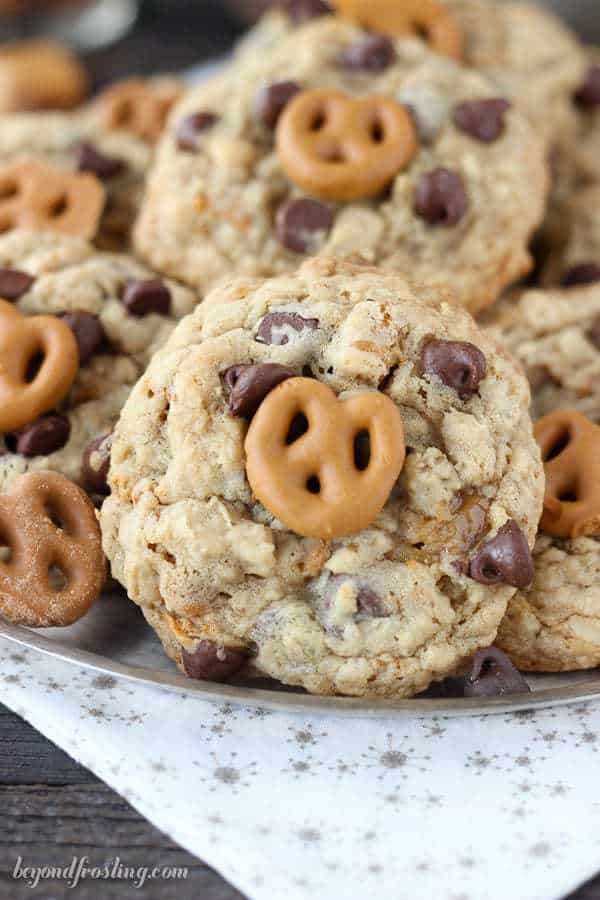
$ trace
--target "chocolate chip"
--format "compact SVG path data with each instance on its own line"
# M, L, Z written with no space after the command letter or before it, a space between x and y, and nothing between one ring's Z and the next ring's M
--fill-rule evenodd
M208 111L202 111L190 115L181 120L178 124L176 131L176 142L179 149L188 152L195 152L198 148L198 136L203 132L207 130L217 122L219 118L216 114Z
M267 394L282 382L292 377L296 377L296 372L288 367L270 363L252 365L238 365L228 368L222 375L224 383L229 392L228 407L232 416L250 419L256 412Z
M102 344L106 336L98 316L83 310L61 312L57 317L63 320L73 333L78 345L80 365L85 365Z
M69 440L71 429L69 419L65 416L57 414L49 414L41 417L18 431L5 435L5 441L9 451L26 457L47 456L63 448Z
M106 155L98 150L92 143L81 141L75 148L75 160L77 172L88 172L96 176L101 180L108 180L122 174L127 168L126 163L121 159Z
M582 108L588 110L592 110L600 105L600 66L595 65L588 68L584 81L577 90L574 96L575 103Z
M572 266L564 275L561 283L563 287L567 288L591 284L600 281L600 265L592 262L584 262Z
M331 7L323 0L279 0L278 5L297 23L303 22L313 18L331 13Z
M534 568L531 553L526 539L521 529L514 520L510 520L500 529L495 537L483 545L470 560L469 574L472 579L484 585L507 584L521 589L530 585L534 577Z
M352 70L381 71L389 67L395 59L396 53L393 41L389 38L380 34L370 34L359 42L349 45L344 51L340 59L340 63L345 69Z
M382 605L380 598L372 589L367 586L361 586L358 592L357 599L357 612L365 617L376 618L386 618L388 615Z
M149 279L138 281L130 281L123 290L121 297L122 302L130 314L136 317L141 317L153 313L163 315L169 315L171 303L171 295L169 289L161 279Z
M280 116L284 109L291 99L301 91L300 85L293 81L281 81L267 86L260 90L256 99L256 116L263 125L270 129L275 129Z
M92 494L107 496L110 492L107 480L110 464L110 457L112 442L112 433L108 432L98 436L85 447L82 456L80 477L81 483L85 490Z
M559 384L550 369L544 364L538 364L528 368L526 373L530 386L533 391L538 391L550 384Z
M530 692L530 688L524 678L505 654L494 646L478 651L474 657L470 674L464 679L464 697L489 697Z
M486 143L492 143L501 136L505 128L505 114L511 105L508 101L502 98L464 101L455 107L453 117L455 125L461 130L477 140Z
M278 312L273 312L268 314L262 319L256 335L256 340L262 343L270 345L281 346L288 344L291 338L293 340L304 332L316 330L319 325L319 320L315 318L305 318L296 313Z
M192 654L182 648L182 661L185 674L189 677L194 679L221 682L225 681L243 667L250 654L245 648L239 647L235 648L222 646L208 640L201 640Z
M595 319L589 332L588 331L588 336L591 342L600 350L600 316Z
M286 201L279 207L276 217L276 235L280 243L288 249L298 253L304 253L315 249L316 240L318 235L328 233L332 227L334 215L331 208L318 201L306 198L298 198Z
M461 220L467 211L468 203L462 177L449 169L439 168L421 176L416 187L415 196L415 212L429 224L434 225L453 226Z
M0 297L8 301L17 301L30 289L36 279L21 270L6 268L0 268Z
M436 375L447 386L455 390L462 399L467 399L477 392L481 381L485 378L487 366L484 354L473 343L441 340L428 340L424 345L421 356L421 364L423 373Z

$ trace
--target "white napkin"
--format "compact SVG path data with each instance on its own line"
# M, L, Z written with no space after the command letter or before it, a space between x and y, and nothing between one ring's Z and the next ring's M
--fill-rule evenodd
M559 899L600 870L600 799L597 791L600 741L600 706L589 704L531 713L455 719L375 719L293 715L209 702L194 696L121 680L57 660L2 639L0 645L1 700L114 788L166 834L219 871L227 879L253 900L361 900L372 895L381 900L484 900L503 896L531 900Z

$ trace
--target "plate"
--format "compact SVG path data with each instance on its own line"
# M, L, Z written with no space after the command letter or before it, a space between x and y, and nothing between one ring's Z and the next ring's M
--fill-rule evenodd
M600 670L566 674L527 677L533 693L485 699L476 698L462 699L418 698L406 700L394 700L311 696L300 689L288 688L268 680L223 685L191 680L180 674L164 653L160 643L137 607L121 594L111 594L103 597L82 620L69 628L33 630L12 625L0 619L0 636L21 646L97 672L222 703L284 711L331 715L371 717L399 717L468 716L520 711L577 702L587 702L600 697Z

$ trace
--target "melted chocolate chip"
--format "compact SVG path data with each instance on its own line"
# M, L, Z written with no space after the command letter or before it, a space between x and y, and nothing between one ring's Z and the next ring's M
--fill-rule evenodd
M202 111L190 115L181 120L177 126L175 138L178 148L183 151L190 152L195 152L198 148L198 136L203 132L209 129L218 121L219 117L214 113L207 111Z
M83 310L77 310L60 313L57 317L63 320L73 333L78 345L80 365L85 365L104 342L105 334L98 316Z
M575 103L580 107L586 110L593 110L600 105L600 66L595 65L588 68L585 79L574 95Z
M317 329L319 325L319 320L315 318L305 318L296 313L278 312L273 312L266 315L261 322L256 335L256 340L267 345L284 346L305 332Z
M17 301L30 289L36 279L22 271L8 268L0 268L0 297L8 301Z
M171 295L169 289L161 279L149 279L147 280L129 282L122 291L121 300L131 316L140 317L153 313L163 315L169 315L171 303Z
M359 42L349 45L344 51L340 59L341 65L348 70L381 71L389 67L395 59L396 53L393 41L389 38L380 34L370 34Z
M331 208L318 201L306 198L298 198L286 201L279 207L276 217L276 235L280 243L288 249L298 253L304 253L316 249L315 245L318 236L329 232L333 223L334 214Z
M293 97L299 93L301 89L299 84L294 81L282 81L266 86L258 93L256 101L256 115L259 121L268 129L275 129L282 112Z
M291 377L296 377L296 372L288 367L270 363L252 365L237 365L226 369L222 376L225 385L229 392L228 407L232 416L250 419L256 412L268 393L281 383Z
M530 692L530 688L524 678L505 654L495 647L491 647L477 652L474 657L470 674L464 679L464 697L489 697Z
M310 19L331 13L331 7L323 0L279 0L278 4L290 17L294 22L299 23L306 21Z
M572 266L564 275L561 283L563 287L567 288L591 284L600 281L600 265L592 262L584 262Z
M484 585L505 584L522 589L530 585L534 577L534 567L530 549L522 530L514 520L510 520L500 529L495 537L483 545L470 560L469 573L471 578Z
M84 450L82 455L80 479L83 487L89 493L105 496L111 492L107 481L110 464L110 457L112 442L112 433L106 433L97 437L88 444Z
M588 334L590 340L600 351L600 315L593 323L591 328Z
M82 141L75 148L75 163L77 171L90 173L102 180L108 180L122 174L127 168L126 163L121 159L107 155L98 150L92 143Z
M454 123L461 130L477 140L486 143L491 143L498 139L503 133L505 128L505 114L510 107L510 103L502 98L496 98L466 101L457 105L454 110Z
M487 365L485 355L474 345L467 342L458 342L442 340L430 340L425 343L421 356L421 364L423 373L435 375L447 386L455 390L461 399L467 399L477 392L481 381L485 378Z
M71 429L69 419L63 415L55 414L49 414L41 417L36 421L13 433L5 435L5 442L10 451L29 458L39 456L47 456L63 448L69 440Z
M467 210L468 203L463 181L460 175L450 170L443 168L438 168L421 176L417 184L415 194L415 212L428 223L432 225L454 226L463 218Z
M378 595L370 588L366 586L361 586L358 592L357 599L357 612L363 616L374 618L384 618L388 616L384 608Z
M182 661L185 674L192 679L220 682L225 681L243 667L250 654L245 648L239 648L225 647L208 640L201 640L195 650L191 653L182 648Z

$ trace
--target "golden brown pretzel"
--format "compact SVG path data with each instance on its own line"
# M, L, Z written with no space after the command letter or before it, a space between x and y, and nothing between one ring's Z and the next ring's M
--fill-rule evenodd
M290 179L308 193L321 199L336 201L353 201L375 196L383 191L398 173L407 166L417 150L417 136L410 114L404 107L387 98L375 96L356 99L332 89L317 89L301 92L285 107L277 126L276 143L281 165Z
M90 239L96 236L105 201L105 191L98 179L91 174L66 172L39 160L27 159L14 162L0 167L0 233L16 227L32 230L47 230Z
M175 82L166 79L153 84L139 78L131 78L109 87L98 100L103 125L106 129L127 131L142 140L152 143L159 138L164 128L170 110L181 95L181 89Z
M76 340L70 328L59 318L52 316L24 316L16 307L4 300L0 300L0 432L7 433L23 427L55 407L68 393L75 379L79 366L79 353ZM29 367L39 363L37 371L32 372Z
M62 475L52 472L38 472L21 477L11 492L0 497L0 530L3 546L7 548L0 563L0 613L12 622L33 627L61 626L71 624L84 614L101 592L106 575L106 562L102 551L100 530L93 505L82 490Z
M546 489L541 529L550 534L565 538L573 538L586 535L600 535L600 428L576 410L566 409L553 412L538 421L535 427L536 438L541 447L546 476Z
M329 0L341 14L366 28L393 36L401 36L412 34L424 37L435 52L460 60L462 54L462 35L452 13L437 0Z
M295 533L305 536L327 539L358 533L372 523L383 507L403 467L405 456L404 430L400 413L390 398L379 392L362 393L340 401L329 387L313 379L291 378L272 390L263 401L252 421L246 437L247 475L254 494L265 507ZM370 447L369 454L364 450L367 440Z

